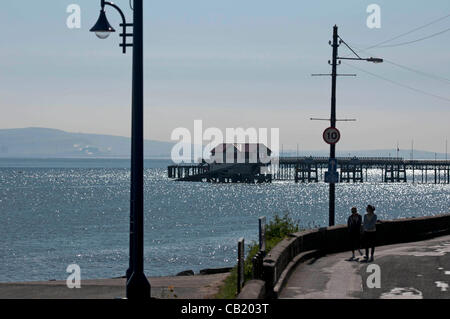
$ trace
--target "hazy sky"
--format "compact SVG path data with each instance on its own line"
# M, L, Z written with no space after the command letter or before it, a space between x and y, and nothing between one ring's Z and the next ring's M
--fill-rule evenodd
M298 142L301 149L327 149L320 135L328 123L311 121L310 117L329 117L331 79L327 77L311 77L311 73L330 73L327 62L331 56L330 40L334 23L338 25L340 35L351 47L365 48L409 31L450 14L450 1L383 0L307 1L226 0L155 1L145 0L145 138L168 141L172 130L177 127L192 128L194 119L202 119L205 127L280 128L280 138L285 148L295 149ZM118 32L106 40L100 40L88 31L98 18L100 0L48 0L44 1L3 1L0 13L2 44L0 52L0 129L35 126L55 128L75 132L130 136L131 68L131 53L123 55L120 49ZM450 138L450 31L429 39L406 45L371 49L362 56L377 56L424 73L412 72L391 63L375 64L353 61L339 67L339 73L358 73L356 78L344 77L338 78L337 111L339 118L357 118L358 122L338 123L343 137L337 148L350 150L384 148L394 148L398 141L401 148L409 148L413 138L416 149L444 152L446 138ZM388 43L395 44L416 40L450 28L450 16L436 23ZM366 7L373 2L381 6L381 29L368 29ZM66 7L77 3L81 8L81 29L68 29ZM117 13L108 8L108 19L118 31L119 17ZM373 76L349 65L424 92L420 93ZM116 0L129 18L131 14L127 0ZM342 45L339 54L345 56L351 53Z

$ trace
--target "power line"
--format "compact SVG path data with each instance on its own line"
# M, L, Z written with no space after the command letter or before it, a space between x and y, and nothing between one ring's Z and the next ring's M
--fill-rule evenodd
M447 15L432 21L424 25L418 27L394 37L376 44L366 48L367 49L375 48L380 46L384 44L400 38L427 27L443 20L449 17L450 17L450 14L447 14Z
M404 33L392 38L371 46L363 50L361 48L356 50L368 53L369 52L365 51L371 48L381 47L390 47L404 45L413 43L421 41L444 33L450 31L450 28L444 30L422 38L398 44L383 46L382 45L419 30L429 26L450 17L450 13L444 16L433 21ZM418 93L436 98L450 103L450 99L448 98L431 93L425 91L387 78L365 70L354 66L344 62L344 64L354 68L360 71L368 74L383 80L402 87ZM449 79L421 71L384 59L387 62L391 64L409 71L441 81L446 83L450 83ZM342 42L357 56L359 56L348 44L339 37Z
M445 78L438 75L433 74L418 70L412 68L404 65L402 65L386 59L384 59L384 62L394 65L398 67L418 74L424 76L440 81L447 84L450 84L450 79Z
M393 80L387 78L376 74L365 70L350 64L344 62L342 63L346 65L373 76L391 83L397 85L415 92L419 93L439 99L450 103L450 99L448 98L433 94L411 86L403 84Z
M441 82L448 84L450 84L450 79L434 74L429 73L406 66L387 59L383 57L384 62L391 64L398 67L409 71L423 76L428 77ZM366 53L370 55L373 54L365 50L357 48L356 50L359 51Z
M434 37L435 36L442 34L449 31L450 29L450 28L446 29L425 37L411 41L396 44L392 45L387 45L383 46L384 44L400 38L427 27L441 21L450 17L450 13L446 15L430 22L421 26L415 28L411 30L394 37L370 46L364 49L359 49L357 50L362 51L380 47L392 47L409 44L417 42Z
M432 38L447 32L450 31L450 27L446 29L441 31L415 40L405 42L389 45L379 45L376 47L373 48L385 48L402 46L411 44L425 40Z

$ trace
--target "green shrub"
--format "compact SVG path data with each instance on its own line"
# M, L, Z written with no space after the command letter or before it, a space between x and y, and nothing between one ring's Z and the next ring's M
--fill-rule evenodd
M269 222L266 226L266 240L271 241L273 238L278 239L283 239L287 236L292 233L298 232L299 230L298 222L296 222L290 218L288 213L285 213L283 217L278 216L278 214L275 215L273 220Z
M266 226L266 251L268 252L281 241L288 236L288 235L299 231L298 223L291 218L287 212L281 217L276 213L274 217ZM236 297L237 289L237 266L235 266L228 277L224 281L215 297L219 299L233 299ZM244 264L244 283L247 281L252 279L253 268L252 259L257 253L259 249L259 243L254 241L246 247L247 255Z

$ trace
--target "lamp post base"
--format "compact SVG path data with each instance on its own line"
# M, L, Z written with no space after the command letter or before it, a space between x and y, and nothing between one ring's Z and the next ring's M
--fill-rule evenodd
M126 295L128 299L134 299L149 300L151 297L151 287L144 273L133 273L130 278L127 282L126 289Z
M131 268L128 268L126 272L126 277L127 281L130 279L133 272Z

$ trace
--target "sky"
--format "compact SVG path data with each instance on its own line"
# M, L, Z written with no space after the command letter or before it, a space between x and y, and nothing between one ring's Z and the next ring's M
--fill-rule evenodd
M232 128L280 128L280 143L286 149L321 150L328 148L322 139L322 131L330 124L323 121L310 121L311 117L329 118L331 77L311 77L312 73L330 73L331 48L328 43L332 36L332 25L338 25L341 38L354 49L363 49L405 33L450 14L450 2L446 0L421 1L413 0L347 0L343 1L323 0L310 1L222 0L158 1L144 0L145 82L145 139L170 141L172 131L180 126L193 130L194 120L203 120L203 127ZM100 0L48 0L43 1L7 1L1 6L2 48L0 52L0 129L28 127L45 127L77 132L131 136L131 52L124 56L120 51L118 32L103 41L88 31L98 19ZM445 142L450 136L450 32L445 32L429 39L393 47L378 47L359 53L362 57L374 56L386 59L390 63L374 64L363 61L347 61L338 67L338 73L356 73L358 77L339 77L337 85L337 118L356 118L357 122L338 122L342 137L337 149L354 150L375 149L410 148L412 140L416 149L445 153ZM450 16L386 44L397 44L417 40L450 28ZM69 29L65 23L69 15L66 10L72 3L81 7L81 29ZM378 4L381 10L381 28L368 29L366 8L371 4ZM118 30L121 17L109 7L106 13L110 22ZM129 20L133 16L127 0L117 0ZM351 56L351 52L343 44L339 48L340 56Z

